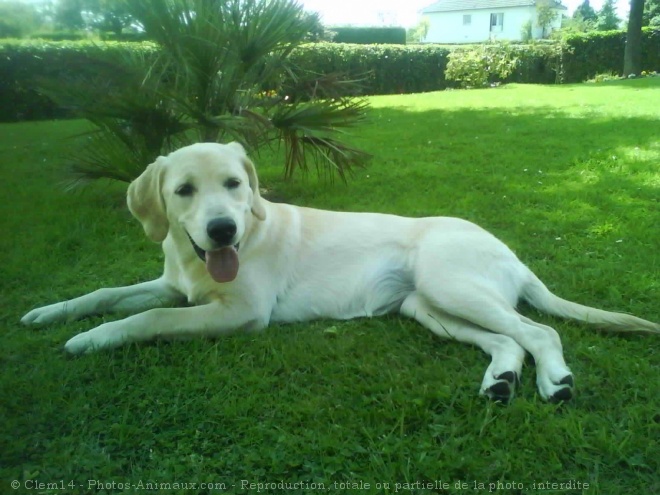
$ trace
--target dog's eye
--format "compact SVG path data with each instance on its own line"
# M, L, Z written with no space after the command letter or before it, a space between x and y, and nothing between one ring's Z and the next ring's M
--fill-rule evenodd
M193 186L191 184L185 183L180 186L175 190L175 194L179 195L180 196L190 196L193 194L194 190Z
M225 183L225 187L229 189L235 189L239 187L241 183L240 180L233 178L229 178Z

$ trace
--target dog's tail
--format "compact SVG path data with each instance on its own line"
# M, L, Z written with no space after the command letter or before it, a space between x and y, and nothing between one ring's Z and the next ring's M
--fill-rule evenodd
M540 310L549 314L571 319L598 326L604 330L619 332L639 332L660 333L660 325L631 315L605 311L575 303L561 298L555 295L530 271L527 283L523 288L521 297L530 304Z

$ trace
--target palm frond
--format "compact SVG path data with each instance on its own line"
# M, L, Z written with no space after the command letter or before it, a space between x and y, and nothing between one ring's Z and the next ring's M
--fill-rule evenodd
M154 160L154 156L144 153L145 148L138 146L127 146L125 141L118 137L116 133L99 131L88 136L88 141L71 164L71 179L66 185L66 189L74 189L97 179L104 178L125 182L129 182L141 174L145 167Z
M74 166L76 184L85 183L84 175L88 173L90 179L104 176L119 180L130 180L136 177L133 171L140 168L130 168L130 174L122 168L121 161L131 162L134 158L141 160L142 169L159 154L186 142L184 138L187 130L192 128L189 118L175 107L173 103L158 92L147 71L155 69L140 52L113 53L109 56L99 48L98 54L87 62L95 69L83 71L85 77L78 76L75 70L71 71L72 76L65 81L41 81L40 90L63 106L70 109L76 116L87 119L96 126L97 131L92 137L93 145L83 151Z
M72 75L69 80L43 88L60 103L92 122L98 131L90 136L90 146L85 148L74 164L75 185L100 176L125 181L134 179L154 158L177 147L197 141L237 140L256 152L263 144L284 143L286 150L285 176L291 177L295 170L308 170L307 160L313 161L319 174L335 174L345 180L352 167L363 165L370 156L337 138L365 118L366 101L347 99L345 95L359 93L360 80L345 80L341 74L305 74L287 61L291 51L303 42L307 34L316 24L315 17L304 14L301 6L293 0L120 0L143 26L148 38L156 42L158 49L148 53L127 50L123 53L101 50L81 63L93 64L94 70L83 71L93 75L82 78Z
M364 166L371 157L369 154L336 139L331 135L344 134L346 129L356 125L365 118L366 101L361 100L320 100L289 105L278 105L271 120L286 149L285 168L285 177L290 179L298 169L305 174L308 170L308 158L311 156L319 176L325 175L332 177L328 172L333 172L345 181L352 168Z
M344 72L336 72L324 74L319 74L312 72L302 70L298 67L285 67L287 76L280 89L281 93L287 95L292 102L320 99L337 99L356 96L361 94L363 90L365 81L369 78L370 73L363 73L350 78Z
M368 106L367 101L360 99L326 99L307 102L302 102L289 105L278 105L274 110L271 119L274 127L278 129L300 130L310 134L314 134L319 132L332 133L340 132L341 129L353 127L366 119L365 111Z
M364 167L373 156L355 147L328 137L323 137L303 135L299 132L281 131L280 136L284 143L286 151L285 162L285 179L291 179L296 172L300 171L304 174L308 173L310 160L314 163L318 176L332 181L335 175L340 177L343 182L347 182L347 176L351 174L355 167ZM308 159L311 154L312 160Z
M142 0L128 4L134 16L140 20L148 35L163 47L164 55L176 65L178 77L175 84L177 98L188 100L180 104L190 107L196 105L197 113L217 115L228 112L250 100L253 93L260 91L264 83L270 80L283 68L284 60L301 41L312 25L312 21L302 15L302 6L289 0L168 0Z

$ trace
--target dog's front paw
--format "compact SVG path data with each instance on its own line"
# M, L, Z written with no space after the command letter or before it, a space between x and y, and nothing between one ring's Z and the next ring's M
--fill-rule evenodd
M58 303L34 309L29 312L20 320L23 325L42 326L54 323L66 321L68 319L68 315L66 303Z
M90 353L105 349L117 348L125 342L124 333L120 328L112 328L117 326L116 322L111 322L99 326L86 332L81 333L70 339L65 345L65 350L71 354L77 355Z

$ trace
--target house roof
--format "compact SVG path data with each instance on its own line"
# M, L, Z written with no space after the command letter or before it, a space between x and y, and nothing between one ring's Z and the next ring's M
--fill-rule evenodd
M423 9L422 13L444 12L457 11L501 8L505 7L534 6L537 4L537 0L440 0L435 3ZM567 10L561 3L550 0L558 9Z

